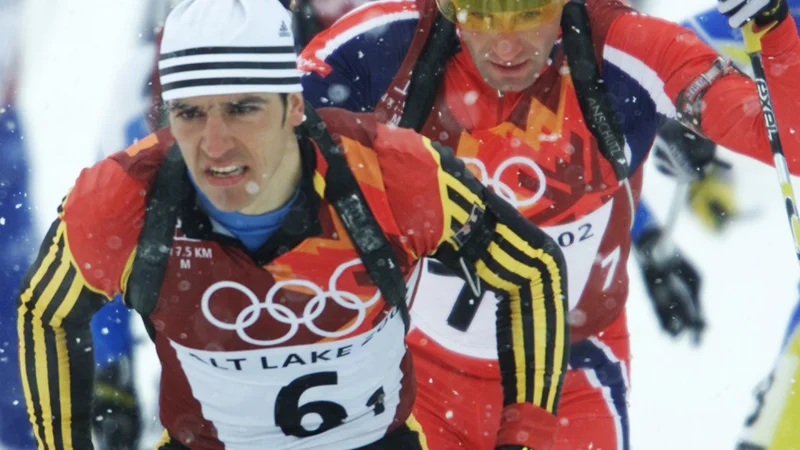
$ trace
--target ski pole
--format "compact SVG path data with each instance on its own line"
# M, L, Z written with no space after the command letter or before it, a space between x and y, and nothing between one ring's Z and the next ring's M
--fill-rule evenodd
M676 225L678 217L689 191L689 183L678 181L671 202L669 211L665 223L663 227L660 241L656 247L652 250L656 259L664 259L669 258L670 254L675 253L675 245L672 239L672 234Z
M800 263L800 219L796 205L795 195L791 184L789 171L779 134L777 123L766 79L761 52L762 51L761 38L770 30L776 26L777 22L757 31L755 21L750 21L743 29L743 36L746 51L750 57L762 111L765 121L767 134L785 205L787 215L791 228L795 250L798 259Z

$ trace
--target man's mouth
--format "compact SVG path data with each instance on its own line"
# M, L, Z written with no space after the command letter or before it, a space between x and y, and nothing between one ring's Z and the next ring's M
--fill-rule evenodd
M227 165L216 165L212 167L207 167L204 171L207 182L212 186L219 188L230 188L238 185L245 180L250 169L247 165L229 164Z
M491 61L492 63L493 64L499 67L512 68L520 66L526 63L527 59L522 61L514 62L499 62Z
M206 172L209 175L216 178L226 178L238 176L244 173L247 169L247 167L242 165L231 165L227 166L213 167L207 169Z
M509 73L513 74L527 69L532 62L531 60L524 60L517 62L498 62L490 61L490 62L494 68L502 73Z

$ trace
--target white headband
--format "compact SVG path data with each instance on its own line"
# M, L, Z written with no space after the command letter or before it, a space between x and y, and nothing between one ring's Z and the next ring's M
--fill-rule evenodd
M301 92L300 74L297 68L297 56L291 24L291 15L278 0L185 0L173 9L166 20L158 67L164 101L195 96L263 92L276 93Z

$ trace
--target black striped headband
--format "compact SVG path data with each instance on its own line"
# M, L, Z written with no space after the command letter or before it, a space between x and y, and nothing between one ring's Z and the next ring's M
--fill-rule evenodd
M300 83L300 74L297 68L297 54L293 46L273 46L257 47L221 46L191 48L161 54L158 65L160 81L162 85L162 96L165 101L195 96L259 92L282 93L301 92L302 87Z

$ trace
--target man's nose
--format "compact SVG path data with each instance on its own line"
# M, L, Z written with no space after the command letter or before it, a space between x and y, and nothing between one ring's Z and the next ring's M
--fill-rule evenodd
M203 138L201 144L201 150L207 154L211 158L217 158L222 156L232 148L234 141L229 126L219 114L209 114L206 121Z
M510 62L515 60L522 51L523 48L521 40L513 33L500 33L493 42L492 49L495 54L504 61Z

